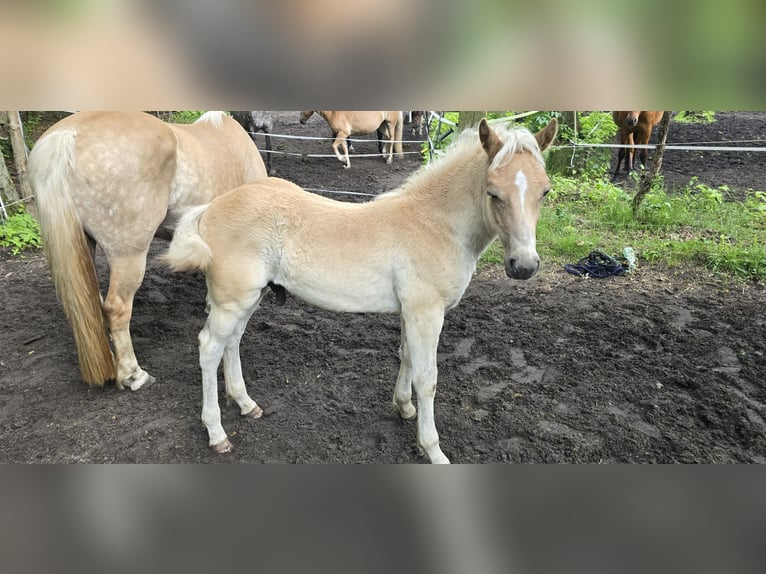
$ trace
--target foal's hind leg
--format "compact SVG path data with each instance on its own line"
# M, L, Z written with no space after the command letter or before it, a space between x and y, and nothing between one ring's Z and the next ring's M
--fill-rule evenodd
M416 417L417 412L411 401L412 393L412 365L406 338L405 320L402 315L401 322L401 339L399 355L400 355L400 366L393 397L393 403L403 419L411 420Z
M256 305L244 310L241 305L234 303L220 305L212 301L210 311L204 327L199 335L200 362L203 392L202 421L206 428L209 436L209 445L218 453L230 452L232 446L221 424L220 407L218 403L218 385L217 370L224 352L228 353L226 371L230 379L226 391L235 395L235 399L243 400L240 390L240 383L244 391L244 383L241 379L241 369L239 362L238 343L247 321ZM235 380L237 374L240 380ZM236 361L233 357L236 352Z
M226 396L234 400L240 409L240 413L251 418L260 418L264 412L248 394L242 373L239 349L241 338L248 322L253 313L257 308L266 292L264 289L258 300L249 312L241 318L234 331L227 341L223 355Z
M133 348L130 332L130 325L134 296L143 279L146 265L147 250L139 253L109 257L110 273L109 287L107 296L103 303L103 309L111 334L115 357L117 376L116 383L119 389L126 386L133 390L137 390L146 385L153 383L156 379L139 367Z

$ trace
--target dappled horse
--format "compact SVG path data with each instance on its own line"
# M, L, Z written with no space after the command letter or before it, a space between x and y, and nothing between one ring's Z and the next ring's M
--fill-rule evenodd
M188 207L209 203L215 196L267 175L257 147L237 122L220 112L208 112L192 125L167 124L145 113L101 112L81 112L59 121L40 138L29 157L29 172L48 261L55 288L74 333L82 378L91 385L102 385L109 379L135 390L155 380L137 363L129 331L134 295L143 280L148 252L153 236L170 239L180 217ZM94 264L96 245L104 250L110 269L107 297L102 301ZM110 350L106 329L110 331L114 354Z
M618 127L620 144L632 147L619 147L617 165L613 174L612 181L616 180L621 163L625 157L625 171L628 175L633 169L634 150L632 145L648 145L654 127L662 120L663 111L613 111L613 120ZM646 168L647 150L643 147L639 151L642 168Z
M423 131L424 125L426 121L427 112L423 111L409 111L412 134L414 136L423 136Z
M338 160L343 163L345 168L350 168L349 149L347 139L352 135L364 135L377 132L379 139L388 143L382 146L379 140L379 153L387 155L386 162L391 164L394 150L400 157L402 153L403 113L398 111L302 111L300 117L300 123L304 125L313 114L317 113L326 120L332 131L334 139L332 148ZM342 156L339 148L343 150Z
M248 133L256 144L255 133L262 132L265 134L264 139L267 171L269 175L273 175L273 171L271 167L272 144L270 135L273 131L273 120L271 115L262 111L230 111L232 116Z
M248 396L242 374L238 345L248 321L271 285L279 286L308 303L331 311L401 313L400 368L392 400L405 420L417 415L411 399L413 386L419 407L417 441L431 462L449 462L441 450L434 420L434 400L437 376L437 348L446 310L457 306L475 270L478 257L498 235L503 246L506 274L514 279L530 279L541 266L536 249L536 226L542 201L550 186L541 153L553 140L558 129L555 119L534 137L525 127L491 129L483 119L478 129L466 130L441 158L412 176L402 187L363 204L341 202L315 195L279 178L269 178L241 187L185 215L163 259L176 271L202 269L207 275L209 316L199 336L203 389L202 419L215 452L228 452L232 446L221 424L216 371L223 357L225 389L245 416L260 418L263 410Z

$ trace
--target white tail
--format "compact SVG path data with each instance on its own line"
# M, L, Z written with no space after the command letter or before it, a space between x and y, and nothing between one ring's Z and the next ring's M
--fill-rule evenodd
M184 214L178 224L167 252L160 256L160 260L170 266L173 271L187 271L199 269L205 270L209 267L212 256L212 251L199 233L199 219L207 208L207 204L192 208Z
M77 350L82 378L89 384L102 385L116 376L114 361L107 337L101 305L101 298L93 258L84 232L82 223L75 209L70 193L70 177L75 158L76 131L69 129L63 129L49 133L39 140L32 150L29 160L29 176L35 198L45 251L56 292L72 328Z

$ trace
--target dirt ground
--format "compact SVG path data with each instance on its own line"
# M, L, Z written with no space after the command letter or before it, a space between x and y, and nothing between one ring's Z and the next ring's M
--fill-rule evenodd
M550 264L528 283L509 280L499 268L481 269L458 307L447 315L439 349L436 419L444 452L456 463L513 462L580 463L765 462L766 458L766 290L763 284L738 284L704 272L640 266L635 275L604 280L577 278ZM158 379L154 385L136 392L89 388L80 381L71 333L58 303L41 253L30 253L22 260L0 252L0 462L232 463L237 462L409 463L424 461L415 444L415 422L401 421L390 403L398 365L398 316L335 314L309 307L292 297L280 308L270 296L251 320L241 347L243 366L251 395L266 410L262 420L243 419L235 406L222 404L223 423L235 446L232 453L217 456L207 446L207 435L200 421L201 393L196 337L204 322L205 284L200 273L172 274L154 259L167 245L155 240L145 280L136 297L132 326L134 346L141 365ZM354 158L348 171L335 159L275 155L272 163L276 174L306 187L377 194L396 187L421 163L416 153L387 165L377 158ZM663 170L668 185L681 186L693 175L711 186L727 185L735 192L766 188L766 163L762 154L668 152ZM761 139L766 132L766 113L720 113L717 122L707 126L671 124L670 142ZM327 135L328 129L317 116L301 127L297 112L276 113L275 133ZM294 153L329 153L329 143L274 139L275 150ZM358 154L375 152L374 143L360 143ZM106 277L105 260L99 254L98 265L103 281Z

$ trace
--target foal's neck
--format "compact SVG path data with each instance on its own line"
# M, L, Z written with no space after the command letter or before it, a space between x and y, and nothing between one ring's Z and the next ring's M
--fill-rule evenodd
M486 192L487 159L482 149L466 151L452 158L446 157L438 164L427 170L421 185L416 194L426 215L431 219L440 218L440 224L453 229L455 238L476 260L497 235L491 225L491 217L488 211L488 204Z

